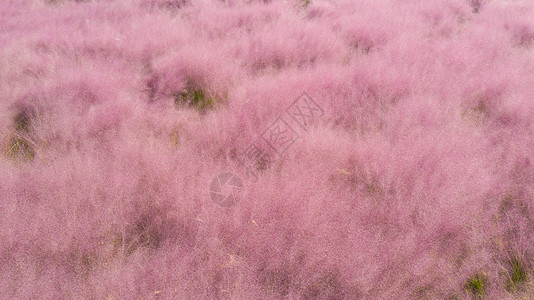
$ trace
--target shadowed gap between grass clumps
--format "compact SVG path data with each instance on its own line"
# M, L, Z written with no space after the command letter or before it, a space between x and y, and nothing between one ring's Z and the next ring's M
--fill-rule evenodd
M191 248L194 245L196 237L196 228L190 224L169 216L164 210L157 208L152 208L135 218L132 223L125 224L124 231L120 230L115 230L110 241L112 246L112 258L120 254L128 257L138 250L142 249L153 250L159 249L166 244L174 244L179 243L181 247Z
M172 95L174 100L175 105L179 107L185 105L191 108L197 109L201 114L205 114L209 110L213 108L215 103L214 98L207 92L197 84L189 80L184 90L177 92Z
M287 269L281 268L270 268L266 265L264 265L258 269L258 278L259 282L265 289L269 291L277 294L282 297L288 295L289 293L292 281L292 275Z
M32 115L31 111L27 109L23 109L14 117L14 121L15 129L18 132L30 133L31 119Z
M9 158L14 159L20 159L28 161L33 160L36 154L35 150L30 141L30 137L32 125L32 119L35 114L32 109L26 108L21 110L17 113L13 119L13 126L15 130L15 134L10 138L6 150L5 148L5 153Z
M162 220L161 224L152 216L145 214L140 217L136 222L126 227L125 235L117 235L113 240L113 256L117 255L120 249L123 249L126 256L130 256L132 254L138 249L142 247L153 249L157 249L162 245L166 238L164 231L165 227L172 224L167 224L166 220Z
M362 296L358 287L349 285L341 279L339 270L335 268L324 273L310 282L303 291L301 299L305 300L318 299L361 299Z

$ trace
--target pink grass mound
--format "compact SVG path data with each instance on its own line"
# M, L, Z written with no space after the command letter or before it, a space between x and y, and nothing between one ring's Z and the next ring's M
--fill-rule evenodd
M528 1L476 0L339 0L230 1L201 0L3 0L0 7L0 299L534 299L534 4Z

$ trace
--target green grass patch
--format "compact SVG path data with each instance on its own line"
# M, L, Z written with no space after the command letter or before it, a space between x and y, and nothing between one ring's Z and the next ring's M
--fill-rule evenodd
M488 281L487 277L483 274L477 273L468 279L464 287L467 292L471 294L474 298L475 299L482 299L486 293Z
M527 281L527 273L522 263L518 258L514 256L510 261L509 264L508 281L506 287L507 291L514 291L518 289L523 283Z
M9 142L6 151L6 155L11 158L14 159L33 160L35 156L35 151L29 142L25 138L19 137L12 137Z
M202 113L205 113L214 106L215 102L213 98L206 91L195 84L189 83L185 89L181 91L174 94L173 95L175 105L179 106L186 105L197 110Z

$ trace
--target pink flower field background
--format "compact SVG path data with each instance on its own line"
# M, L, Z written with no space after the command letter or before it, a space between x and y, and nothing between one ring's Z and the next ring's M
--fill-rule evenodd
M525 0L250 0L1 0L0 5L0 299L534 299L534 2ZM273 148L265 143L283 132L292 134ZM304 98L313 110L297 104ZM295 107L308 122L300 123Z

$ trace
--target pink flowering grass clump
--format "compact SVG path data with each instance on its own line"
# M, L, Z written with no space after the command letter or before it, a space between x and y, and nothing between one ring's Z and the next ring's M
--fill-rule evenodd
M484 0L389 0L385 1L343 0L202 1L198 0L5 0L0 5L0 299L534 299L534 4L528 1Z

